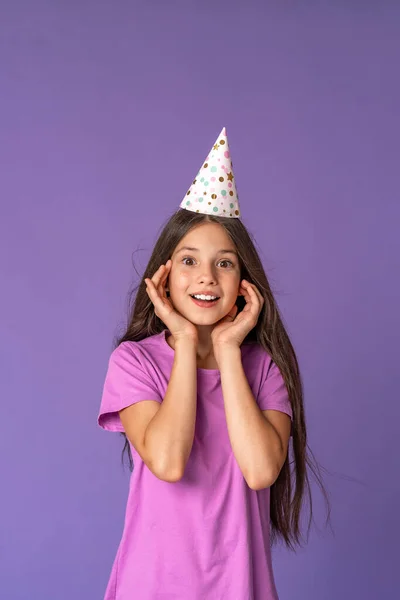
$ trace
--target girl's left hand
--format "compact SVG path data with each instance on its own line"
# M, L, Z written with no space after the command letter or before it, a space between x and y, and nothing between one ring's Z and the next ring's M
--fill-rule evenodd
M239 347L250 331L255 327L264 302L264 299L255 285L250 283L246 280L242 280L239 294L244 296L246 304L243 310L237 315L238 308L235 304L230 312L215 326L211 334L214 349L214 353L217 348L228 345Z

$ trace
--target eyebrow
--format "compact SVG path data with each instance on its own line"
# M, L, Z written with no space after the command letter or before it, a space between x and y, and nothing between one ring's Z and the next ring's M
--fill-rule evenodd
M186 246L181 248L176 252L177 254L183 251L198 252L199 252L199 249L192 247L188 247ZM222 249L218 251L217 254L226 254L228 253L238 256L237 252L231 249Z

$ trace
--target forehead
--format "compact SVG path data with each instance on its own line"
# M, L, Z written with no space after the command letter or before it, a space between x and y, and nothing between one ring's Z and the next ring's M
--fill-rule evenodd
M222 248L227 249L235 250L235 246L225 229L217 223L205 223L192 229L181 239L175 250L176 253L179 249L185 246L190 246L198 248L199 250L206 249L214 249L218 250Z

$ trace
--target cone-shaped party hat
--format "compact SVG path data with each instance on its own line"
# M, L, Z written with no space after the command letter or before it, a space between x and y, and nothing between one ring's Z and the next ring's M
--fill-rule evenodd
M185 209L195 212L220 216L236 218L240 218L240 210L238 198L227 136L225 127L223 128L220 135L215 142L187 193L181 203L179 207Z

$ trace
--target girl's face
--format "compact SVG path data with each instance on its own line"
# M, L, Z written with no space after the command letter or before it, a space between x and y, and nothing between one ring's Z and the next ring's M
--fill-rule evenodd
M216 223L205 223L190 230L178 244L171 257L172 263L167 285L170 292L170 299L175 309L183 316L195 325L202 326L208 326L213 325L226 316L235 304L239 292L241 277L239 259L234 245L224 228ZM191 296L202 294L209 296L217 296L218 300L201 307Z

